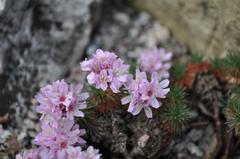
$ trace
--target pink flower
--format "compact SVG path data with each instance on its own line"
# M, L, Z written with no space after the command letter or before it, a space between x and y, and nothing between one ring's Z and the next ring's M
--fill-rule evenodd
M84 135L85 134L85 130L83 129L79 129L78 125L74 125L74 121L73 120L65 119L61 119L63 120L58 120L60 121L50 123L42 121L42 125L41 126L42 130L35 138L34 142L35 144L40 146L49 148L52 152L57 152L67 148L69 146L71 146L77 143L82 144L86 143L85 142L80 136Z
M36 149L27 150L22 153L23 154L18 154L16 155L16 159L40 159L39 153L39 149L38 148L34 148Z
M106 70L101 70L99 74L91 73L90 73L88 77L87 75L87 78L89 82L89 84L96 84L96 88L100 89L105 90L108 88L108 82L111 82L111 79L110 74L109 76Z
M90 145L87 149L87 150L81 152L81 156L80 159L100 159L101 158L101 154L98 153L100 152L96 149L95 149L91 146Z
M102 70L106 70L112 67L113 63L117 60L117 55L115 53L101 50L102 49L97 49L96 52L96 54L94 54L92 59L86 60L81 63L81 69L84 71L90 71L98 74Z
M82 84L77 85L75 88L70 88L70 86L63 80L59 80L50 85L48 85L40 89L40 91L36 96L37 101L39 102L39 106L37 106L37 110L38 112L43 114L42 118L46 116L47 115L56 119L61 119L59 118L67 117L73 119L74 116L80 117L84 117L84 113L79 110L86 108L86 102L85 100L89 97L88 93L81 93L83 86Z
M66 159L82 159L81 156L82 151L81 147L77 146L79 147L70 147L66 150L67 154L67 155Z
M152 73L151 81L149 82L147 79L146 73L145 72L141 72L138 70L136 70L136 79L132 81L133 82L129 85L128 90L130 94L129 96L122 98L121 102L124 104L130 103L129 105L128 112L133 113L131 114L135 115L139 114L142 109L144 109L145 113L148 118L152 118L152 111L150 107L150 106L156 109L160 107L162 103L158 100L161 98L166 98L166 94L169 92L169 88L167 88L169 84L169 80L165 79L159 83L157 74L156 72Z
M112 78L112 83L111 81L110 87L113 91L114 92L119 92L120 87L127 82L129 69L129 65L122 63L124 62L120 59L119 59L115 61L111 70L109 70L109 74L110 74Z
M110 87L114 93L118 93L120 88L127 80L128 71L130 66L126 64L124 64L122 60L117 57L115 53L110 52L101 50L102 49L98 49L91 59L84 61L80 63L82 71L88 71L90 72L87 78L89 84L94 85L97 87L95 88L101 89L105 91L108 87Z
M56 152L51 150L52 149L50 149L46 147L40 147L38 148L39 150L39 154L40 158L38 159L56 159L57 157L56 156Z
M37 94L36 98L40 105L37 108L38 112L43 113L40 121L41 127L41 132L35 137L34 142L38 147L24 152L16 156L17 159L86 159L98 159L101 155L97 154L98 151L93 149L93 148L88 151L81 151L79 145L87 143L81 138L85 133L85 129L79 129L79 125L74 124L74 116L79 116L83 117L84 114L78 109L86 108L86 102L85 100L89 97L88 93L81 93L82 87L84 87L80 84L73 88L68 85L64 80L59 80L50 85L41 88L40 93Z
M169 78L170 74L169 73L169 69L170 69L172 64L171 63L172 55L174 55L170 52L168 53L167 54L163 48L159 49L155 48L156 49L152 49L144 51L140 56L138 60L139 65L142 70L147 72L150 73L157 72L160 79L165 78Z

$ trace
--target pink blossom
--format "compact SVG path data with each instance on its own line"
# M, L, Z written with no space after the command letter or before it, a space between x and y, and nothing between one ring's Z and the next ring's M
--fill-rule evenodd
M59 120L56 122L49 123L47 122L42 122L41 128L42 130L35 138L34 142L35 144L40 146L49 148L51 151L56 152L60 151L64 149L77 143L82 144L86 143L85 142L80 136L84 135L85 134L85 130L83 129L79 129L78 125L74 125L74 121L73 120L65 119L61 119L63 120Z
M147 72L150 73L157 72L160 79L165 78L169 78L170 74L169 73L169 69L170 69L172 64L171 63L172 55L174 55L170 52L166 53L164 49L162 48L159 49L155 48L156 49L152 49L144 51L140 56L138 60L139 65L142 70Z
M121 99L122 104L125 104L130 103L128 108L128 112L133 113L131 114L135 115L139 114L142 109L144 109L145 113L148 118L152 118L152 111L150 107L150 106L156 109L160 107L162 103L158 100L161 98L166 98L166 94L169 92L169 88L167 88L169 84L169 80L165 79L159 83L158 77L156 72L152 73L151 81L149 82L147 79L146 73L145 72L141 72L138 70L136 70L136 79L132 81L128 88L130 95L125 97Z
M87 77L88 83L97 87L95 88L101 89L105 91L108 87L110 87L114 93L118 93L121 86L127 81L127 77L130 65L124 64L122 60L116 56L116 54L112 52L104 51L100 49L98 49L91 59L87 60L87 59L84 61L80 63L81 67L82 70L90 72Z
M101 155L97 154L97 150L92 149L85 151L81 151L79 145L87 143L81 138L85 133L85 129L79 129L79 125L74 123L74 116L79 116L83 117L83 113L78 109L82 109L86 107L86 102L85 100L89 97L88 93L81 93L82 87L81 83L74 88L69 86L64 80L59 80L50 85L41 88L40 93L37 94L36 98L40 105L37 108L38 112L43 113L40 122L41 126L41 130L35 138L34 143L39 147L29 150L23 152L23 153L16 156L17 159L86 159L98 159Z
M95 149L91 146L90 145L87 149L87 150L81 152L81 156L80 159L100 159L101 158L101 154L99 154L99 150Z
M36 149L27 150L22 153L23 154L18 154L16 155L16 159L40 159L39 153L39 149L38 148L34 148Z
M78 147L70 147L66 150L67 154L67 155L66 159L83 159L81 157L82 153L81 155L82 151L81 147L77 146Z
M57 157L56 156L56 152L46 147L41 147L37 148L39 149L39 156L40 158L38 159L56 159Z
M36 95L36 99L39 103L38 107L37 105L37 110L38 112L43 114L42 118L43 117L47 115L56 119L59 119L63 117L67 117L73 119L74 116L80 117L84 117L84 113L79 110L86 108L86 102L85 100L89 97L88 93L81 93L83 86L82 84L77 85L75 88L70 88L70 86L63 80L59 80L50 85L48 85L40 89L40 92Z

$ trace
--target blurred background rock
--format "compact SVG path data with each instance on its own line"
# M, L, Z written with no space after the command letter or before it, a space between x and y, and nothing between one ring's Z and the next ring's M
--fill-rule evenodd
M132 4L134 6L140 10L148 11L152 15L171 30L176 38L183 44L185 44L191 48L191 49L208 56L212 56L215 55L220 56L224 56L228 50L233 51L240 50L240 1L238 0L172 0L129 0Z

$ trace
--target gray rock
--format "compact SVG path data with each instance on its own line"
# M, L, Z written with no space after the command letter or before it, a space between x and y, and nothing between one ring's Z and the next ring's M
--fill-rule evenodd
M194 129L190 131L188 135L191 141L192 140L194 142L195 142L201 139L203 135L203 131L200 129Z
M196 155L198 157L202 157L203 156L203 152L193 143L188 143L187 147L190 153Z
M39 119L35 111L32 107L32 99L36 93L39 87L63 77L73 66L79 66L79 61L84 55L84 51L89 41L91 33L96 22L94 15L99 13L102 0L70 0L72 1L64 0L23 0L19 1L9 0L6 3L6 7L1 14L0 31L1 29L0 38L0 99L1 102L0 107L1 113L6 110L10 112L10 122L7 129L17 133L19 141L25 146L31 142L27 140L34 136L34 132L38 127L36 123ZM94 14L90 11L92 6L95 6Z

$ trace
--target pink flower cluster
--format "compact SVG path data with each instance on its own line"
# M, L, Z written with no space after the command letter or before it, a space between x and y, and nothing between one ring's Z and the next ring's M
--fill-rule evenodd
M75 146L77 147L68 147L64 152L65 156L64 159L100 159L101 157L101 155L97 149L95 149L91 146L89 146L84 152L80 146ZM16 157L16 159L61 159L61 154L58 156L54 155L50 153L49 154L49 149L41 147L39 148L37 148L29 150L24 151L22 154L18 154Z
M135 115L139 114L142 109L144 109L145 113L148 118L152 118L152 111L150 107L152 107L156 109L160 107L162 103L157 99L164 98L166 98L166 94L169 92L169 88L167 88L169 84L169 80L165 79L159 83L159 80L156 72L152 73L150 83L147 79L147 77L146 72L141 72L138 70L136 70L136 79L131 82L127 89L129 90L130 95L123 98L122 99L121 101L123 105L129 103L129 107L127 111Z
M81 137L85 134L85 130L80 128L74 121L74 117L84 117L82 110L87 107L86 101L89 96L89 93L81 93L83 86L81 83L75 87L70 86L63 80L59 80L40 89L40 92L36 95L36 99L38 102L37 110L41 115L40 121L41 127L41 131L35 138L34 143L38 147L25 151L15 157L18 159L100 159L101 157L97 150L90 146L85 150L82 150L82 145L86 143ZM139 114L143 108L147 117L152 118L152 107L156 109L161 106L161 99L166 97L166 96L169 91L169 80L161 78L169 78L169 73L168 71L171 66L170 61L172 57L172 53L165 53L163 49L155 49L144 52L138 60L141 69L146 72L140 72L138 68L136 71L135 81L129 73L130 66L126 64L114 53L98 49L91 59L83 61L80 65L82 70L90 72L87 76L88 83L95 86L98 89L107 90L109 87L114 93L118 93L121 91L121 87L129 92L128 96L121 99L122 105L130 103L127 111L135 115ZM151 81L148 80L147 74L151 74Z
M96 88L100 89L105 90L110 87L114 93L118 93L121 86L123 86L129 91L130 95L122 99L122 104L130 103L128 111L134 115L138 115L143 108L148 118L152 118L152 111L150 107L156 108L160 107L161 103L159 100L160 98L164 98L169 91L168 84L169 86L169 81L166 79L159 83L162 78L168 78L169 74L168 70L170 69L171 65L170 61L172 57L172 53L165 53L164 49L154 49L148 50L142 53L138 61L142 70L147 72L140 72L138 69L136 72L136 80L131 80L131 76L128 72L129 68L129 65L123 64L123 61L117 57L117 55L111 52L105 51L98 49L91 59L85 61L80 64L83 71L89 71L87 78L89 84L95 84ZM146 73L152 74L152 79L149 83Z
M98 49L91 59L81 62L81 69L84 71L89 71L90 73L87 77L88 82L89 84L93 84L97 87L95 88L101 89L105 91L109 86L114 93L118 93L120 88L127 80L129 68L130 66L126 64L124 64L122 60L118 58L116 54L111 52L105 51Z
M69 86L64 80L59 80L50 85L48 85L42 88L36 96L36 98L39 103L37 107L37 111L42 114L40 122L41 124L41 132L35 137L34 144L39 147L24 152L16 156L17 159L100 159L101 155L99 154L97 150L90 146L87 150L83 151L80 146L86 143L81 137L85 134L85 129L79 129L79 125L75 124L74 117L84 117L84 113L80 110L86 108L86 100L89 96L88 93L81 93L82 87L81 83L74 88Z
M169 73L169 69L170 69L172 65L170 61L171 61L173 53L169 52L167 54L163 48L158 49L156 48L153 49L150 49L143 52L140 56L138 60L139 65L142 70L150 73L157 72L160 79L164 79L169 78L170 74Z
M89 93L81 93L83 86L82 84L78 84L75 88L70 88L70 86L63 80L59 80L50 85L48 85L40 89L40 92L36 95L36 99L39 103L39 106L37 106L37 111L42 114L42 118L47 118L51 117L55 119L68 118L73 119L74 116L79 117L84 117L84 113L80 110L86 108L86 102L85 100L89 97Z

